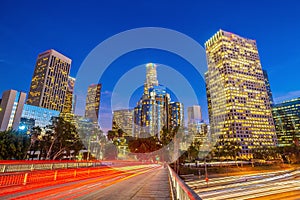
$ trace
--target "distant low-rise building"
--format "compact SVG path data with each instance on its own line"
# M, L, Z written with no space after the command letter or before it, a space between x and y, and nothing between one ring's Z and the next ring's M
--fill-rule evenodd
M18 129L18 131L25 133L29 133L35 125L35 119L31 118L27 119L29 118L22 118L21 116L20 123Z
M131 136L133 135L133 109L124 109L120 110L114 110L113 113L113 127L115 126L120 129L122 129L125 133L126 135Z
M59 111L49 109L25 104L24 107L22 114L22 118L27 119L34 119L35 121L35 125L33 126L38 126L42 128L52 124L52 117L58 117L60 113Z
M278 146L283 147L287 146L291 146L293 144L299 145L300 135L300 97L298 98L283 102L284 103L275 104L272 109L273 117L274 119L276 132L278 140Z

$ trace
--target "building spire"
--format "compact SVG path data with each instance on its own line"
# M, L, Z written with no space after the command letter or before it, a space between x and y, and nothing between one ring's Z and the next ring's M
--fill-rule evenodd
M148 94L149 92L149 88L153 87L154 86L158 86L157 73L156 69L157 65L153 63L149 63L147 64L146 65L146 79L144 85L144 94Z

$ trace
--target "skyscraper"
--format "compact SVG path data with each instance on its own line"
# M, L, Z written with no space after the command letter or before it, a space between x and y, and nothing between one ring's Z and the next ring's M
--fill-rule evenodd
M75 124L75 117L74 119L75 114L76 100L76 96L73 94L75 82L75 78L69 76L68 79L67 91L66 92L65 101L63 111L58 115L66 121L71 123Z
M220 30L211 38L205 43L208 66L208 70L206 74L207 95L209 112L209 116L211 127L211 133L218 139L219 145L223 145L227 141L237 142L241 149L241 157L251 158L254 151L261 151L275 146L277 142L272 114L263 73L255 40L247 39L226 31Z
M45 108L56 110L62 112L64 107L67 88L68 79L71 65L71 59L52 49L39 54L36 63L34 72L31 83L30 90L27 101L27 104Z
M3 93L0 108L1 106L0 119L0 131L4 131L10 129L18 130L17 129L19 125L26 97L26 93L15 91L17 90L8 90Z
M63 113L74 113L74 111L76 99L73 94L75 82L75 78L69 76L68 79L67 89L66 93L64 106L63 111Z
M184 123L183 118L183 105L178 102L174 102L170 103L171 98L167 91L166 87L158 84L156 68L156 64L150 63L146 65L146 78L144 86L144 91L143 95L137 105L134 109L134 136L138 137L142 133L146 133L152 136L156 136L160 137L160 133L163 128L170 129L180 126L183 126Z
M100 84L93 84L89 86L88 89L86 100L85 113L85 117L90 119L94 122L96 122L98 121L100 105L100 101L101 89L102 85Z
M166 92L166 88L160 85L158 86L154 86L149 88L148 92L144 93L143 96L137 104L134 110L134 116L135 136L139 136L140 133L146 133L152 136L156 136L155 135L159 136L161 131L163 127L169 127L168 120L168 116L170 99L170 95Z
M178 102L172 102L170 103L169 104L169 109L168 118L169 122L168 124L171 129L178 127L183 127L184 125L184 108L182 103Z
M269 99L271 107L272 106L274 105L274 102L272 93L269 80L267 71L265 70L263 70L263 72L266 88Z
M202 116L201 107L198 105L194 105L190 107L189 106L187 110L188 112L188 130L189 134L194 134L192 135L200 134L201 130L201 127L203 123Z
M296 98L288 101L282 102L284 103L275 104L272 109L278 141L278 146L283 147L287 146L291 146L293 143L297 145L299 145L300 135L300 98Z
M153 63L150 63L146 64L146 79L144 85L144 94L147 95L149 94L149 89L154 86L158 86L157 73L156 68L158 67Z
M188 123L197 122L203 121L202 120L202 116L201 107L198 105L194 105L192 106L187 108L188 114Z

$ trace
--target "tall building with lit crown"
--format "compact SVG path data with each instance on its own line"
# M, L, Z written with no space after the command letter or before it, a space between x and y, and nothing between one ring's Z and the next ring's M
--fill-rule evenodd
M67 91L67 87L68 79L70 71L71 63L71 59L56 51L52 49L39 54L36 63L34 72L31 83L30 90L27 101L27 104L41 107L56 110L62 112L64 107L65 102L65 98Z
M2 98L0 106L0 131L4 131L10 129L17 130L19 125L26 97L26 93L21 92L14 90L8 90L4 92L3 93Z
M127 136L132 136L133 134L133 110L131 109L123 109L121 110L114 110L113 113L113 127L115 123L116 128L117 127L123 130Z
M277 141L273 119L270 104L263 73L255 40L247 39L226 31L220 30L205 43L208 66L208 70L205 75L206 81L209 115L212 137L218 138L218 143L221 147L226 141L233 141L238 143L241 150L240 157L251 158L254 151L260 151L277 146Z
M299 146L300 134L300 97L295 99L294 99L277 104L274 105L272 109L278 141L278 146L280 147L291 146L294 144Z
M89 86L88 89L86 100L85 113L85 118L89 118L90 119L94 122L96 122L98 121L100 105L100 101L101 89L102 85L100 84L93 84Z
M137 137L141 134L147 133L148 135L160 137L160 133L163 128L171 129L184 124L183 119L183 105L178 102L170 103L171 98L167 91L166 87L158 84L156 68L157 67L154 63L150 63L146 65L146 80L144 86L144 92L142 97L134 109L134 115L133 119L134 123L134 136Z
M144 94L147 95L149 94L149 89L153 87L154 86L158 86L157 73L156 68L158 67L153 63L149 63L147 64L146 65L146 79L144 85Z

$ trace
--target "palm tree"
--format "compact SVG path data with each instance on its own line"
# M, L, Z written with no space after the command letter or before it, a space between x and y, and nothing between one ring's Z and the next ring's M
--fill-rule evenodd
M34 155L37 149L38 148L37 143L39 139L40 134L41 135L42 130L38 125L37 127L33 127L30 132L30 144L26 153L24 157L25 160L27 156L27 152L33 150L33 155ZM30 159L30 156L27 158ZM33 157L32 158L33 160Z

